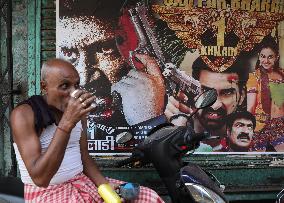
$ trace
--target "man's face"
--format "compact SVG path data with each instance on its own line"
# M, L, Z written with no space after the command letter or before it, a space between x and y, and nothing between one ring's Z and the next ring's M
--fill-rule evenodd
M263 48L259 54L259 60L260 64L264 69L268 70L272 70L275 65L277 60L278 60L278 57L276 53L270 48L264 48L264 50Z
M232 145L236 148L249 148L250 145L252 141L253 133L253 122L250 120L243 118L239 118L234 121L231 131L227 130L228 137L230 145Z
M74 67L73 69L70 63L70 66L61 66L58 68L52 68L52 69L48 71L45 81L41 81L42 90L45 92L46 97L48 105L52 106L63 112L66 108L69 100L71 98L70 93L72 92L79 87L80 80L78 72L77 72Z
M93 80L93 68L100 68L112 83L118 81L118 76L123 63L116 46L113 29L108 21L101 21L92 16L86 17L68 17L60 19L58 33L59 56L71 62L76 68L80 74L82 85Z
M210 107L200 110L197 115L198 119L202 126L208 130L214 130L221 129L225 124L225 117L235 111L238 105L242 103L244 96L244 92L240 94L238 83L239 79L237 73L221 73L213 72L206 70L201 70L199 80L203 89L206 90L210 88L216 89L218 95L215 103Z

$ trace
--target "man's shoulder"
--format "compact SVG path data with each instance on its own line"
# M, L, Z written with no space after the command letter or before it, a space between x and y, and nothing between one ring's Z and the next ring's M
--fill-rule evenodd
M32 107L30 105L26 104L22 104L16 107L12 110L10 118L11 118L11 122L16 122L14 121L21 120L28 121L32 119L33 119L34 114L33 113Z
M19 103L12 111L10 117L10 119L12 127L24 124L26 125L30 123L31 124L33 125L35 121L34 118L34 111L29 101L35 96L33 96Z
M33 111L30 105L26 104L22 104L22 105L17 106L12 112L10 116L10 120L13 137L14 140L16 140L20 138L20 137L25 138L27 137L22 135L31 135L31 132L33 132L33 130L35 123Z
M26 115L33 112L32 109L32 107L28 104L24 103L24 104L19 105L15 107L12 111L12 114L23 115L21 114L26 114Z

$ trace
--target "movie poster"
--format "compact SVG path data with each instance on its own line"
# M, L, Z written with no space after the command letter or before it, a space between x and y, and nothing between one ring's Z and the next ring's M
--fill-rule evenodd
M280 0L154 0L150 1L98 0L57 0L56 45L58 57L68 60L75 66L81 77L81 86L96 96L97 109L88 115L88 144L90 155L117 155L129 154L136 145L143 140L154 127L166 123L182 126L192 126L196 132L209 132L211 136L201 142L195 153L284 153L284 70L283 40L284 32L284 1ZM198 110L199 99L212 90L216 92L216 101L209 107ZM124 144L121 140L129 140Z

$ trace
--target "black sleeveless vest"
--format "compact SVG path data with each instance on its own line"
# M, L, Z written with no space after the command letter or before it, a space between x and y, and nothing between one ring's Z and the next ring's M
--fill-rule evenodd
M48 104L45 101L42 96L38 95L34 95L28 99L18 104L18 106L23 104L27 104L31 106L34 113L35 121L35 129L38 134L39 134L41 130L54 123L55 123L55 119L52 113L49 108Z

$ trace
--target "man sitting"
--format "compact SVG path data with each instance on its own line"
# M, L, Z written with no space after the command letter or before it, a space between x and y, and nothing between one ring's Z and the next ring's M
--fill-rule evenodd
M11 118L11 124L16 155L19 166L22 181L25 185L25 198L26 202L58 202L62 203L77 202L104 202L98 193L97 188L104 184L111 184L113 188L114 186L123 182L112 179L108 179L103 176L92 158L88 154L86 130L86 114L96 108L90 105L96 98L89 93L81 90L79 90L74 94L70 94L79 87L80 79L78 73L72 64L60 59L52 59L43 64L41 71L41 86L42 96L34 96L23 102L12 111ZM139 196L135 202L163 202L163 200L153 191L148 188L141 187Z

